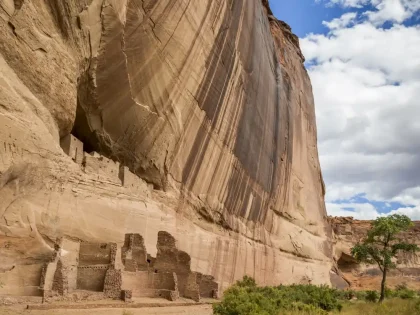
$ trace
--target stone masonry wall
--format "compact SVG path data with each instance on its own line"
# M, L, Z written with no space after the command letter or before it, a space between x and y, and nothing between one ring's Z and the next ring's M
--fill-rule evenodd
M218 283L216 282L215 281L213 276L208 275L204 275L197 273L197 282L199 285L199 289L200 295L201 297L210 298L218 298Z
M117 298L115 299L121 298L122 277L121 270L117 270L112 268L109 268L106 272L104 282L104 293L106 297L113 298Z
M96 175L97 180L102 181L109 181L116 184L121 185L121 181L119 177L119 172L120 164L109 159L95 152L89 154L85 153L84 158L84 168L85 172Z
M61 295L65 295L68 291L68 284L67 271L62 262L60 258L57 263L56 271L55 272L52 286L52 290L57 292Z
M83 143L71 134L69 134L66 136L60 139L60 145L65 153L70 156L73 160L75 162L78 164L82 164L84 155L84 150L83 152L84 147Z
M144 241L142 236L138 234L126 234L124 244L121 251L122 261L125 267L125 270L130 271L135 271L139 270L144 271L148 269L147 256L146 249L144 245Z
M150 188L147 183L135 174L131 172L127 166L120 165L120 169L119 176L121 180L123 186L130 190L134 195L150 196Z
M110 264L111 258L110 259L111 248L110 244L104 243L102 244L98 243L81 243L80 246L79 262L79 266L92 265L99 265L103 264L107 265Z
M77 289L82 290L100 292L104 291L104 285L105 277L108 267L106 266L98 266L100 267L92 266L82 266L78 268Z

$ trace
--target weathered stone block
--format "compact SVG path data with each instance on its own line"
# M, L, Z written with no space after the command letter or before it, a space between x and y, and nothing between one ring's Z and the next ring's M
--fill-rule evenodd
M214 281L214 277L209 275L203 275L199 273L197 273L197 282L199 285L200 296L202 297L213 298L218 298L218 283Z
M40 288L45 291L49 291L52 290L53 286L54 278L56 272L57 266L57 262L50 262L52 263L45 264L42 270L40 284Z
M147 270L149 265L147 261L147 252L144 243L143 237L139 234L126 234L124 244L121 251L121 257L122 261L125 266L125 271Z
M105 243L80 243L79 260L79 266L99 265L110 264L111 262L111 244Z
M195 273L191 273L188 277L184 293L184 297L189 298L197 302L201 301L200 300L200 293L199 286L197 283L197 274Z
M171 272L160 272L156 274L153 274L153 286L155 289L172 290L177 290L176 274Z
M96 175L98 180L106 180L120 184L122 183L119 177L119 170L120 166L119 162L114 162L114 161L103 156L95 152L92 153L84 155L84 159L83 161L85 172L89 173L92 175Z
M116 259L117 251L117 244L115 243L110 243L110 264L112 268L115 268Z
M83 154L84 156L83 149L83 143L71 134L70 134L60 139L60 145L64 152L72 158L76 163L81 164L82 164L83 160Z
M171 301L175 301L179 299L179 292L177 291L170 291L169 300Z
M123 166L121 165L120 167L119 176L123 186L129 189L131 193L136 194L134 195L150 196L150 188L147 183L135 174L131 172L127 166Z
M63 295L67 294L68 290L68 286L67 271L65 267L63 265L60 259L59 259L57 263L52 286L52 290L58 292L58 294Z
M131 302L132 300L132 291L130 290L122 290L121 293L121 297L124 302Z
M108 267L83 266L78 268L77 284L77 289L90 291L101 292L104 290L104 285L105 277Z
M104 281L104 293L106 297L113 298L120 298L121 296L121 291L122 279L121 270L117 270L111 268L107 270Z

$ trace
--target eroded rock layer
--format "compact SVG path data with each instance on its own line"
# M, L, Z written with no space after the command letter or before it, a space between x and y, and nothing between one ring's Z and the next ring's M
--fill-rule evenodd
M318 159L314 105L310 81L305 69L297 38L287 25L273 17L266 1L178 0L26 0L22 1L4 0L0 3L0 269L1 292L16 295L38 295L42 270L63 237L78 242L116 244L118 250L125 247L125 234L142 235L147 253L154 257L160 253L156 246L158 231L166 231L176 239L178 248L190 256L189 268L194 272L218 281L220 292L245 274L253 276L260 284L299 283L328 283L332 263L331 230L326 219L323 182Z
M366 237L366 233L370 229L371 221L355 220L350 217L335 217L330 219L334 232L334 259L337 263L338 270L337 275L332 278L332 283L341 288L350 287L355 289L370 290L379 290L382 278L382 274L378 266L361 264L357 263L351 254L351 248ZM420 255L400 254L395 261L397 268L387 275L387 285L392 288L398 285L404 284L413 289L420 289ZM408 231L400 234L398 237L410 243L414 243L420 245L420 240L418 236L420 232L420 222L416 221L414 226Z

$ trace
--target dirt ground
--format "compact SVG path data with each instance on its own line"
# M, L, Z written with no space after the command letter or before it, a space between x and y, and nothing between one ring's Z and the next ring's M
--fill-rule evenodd
M0 307L0 314L3 315L74 315L145 315L212 315L212 305L200 305L198 306L189 306L187 307L179 306L147 308L129 309L100 309L70 310L62 310L58 309L50 310L26 310L23 306L7 307Z

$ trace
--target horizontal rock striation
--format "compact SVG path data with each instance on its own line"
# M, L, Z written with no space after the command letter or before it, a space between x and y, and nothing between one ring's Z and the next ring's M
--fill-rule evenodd
M325 190L318 159L314 103L310 81L304 66L298 40L287 25L273 17L266 1L110 0L29 0L19 1L5 0L0 2L0 269L1 293L16 295L39 295L43 267L50 259L58 240L63 238L90 243L112 243L122 250L126 233L142 235L147 253L154 257L159 253L156 247L158 231L166 231L176 239L178 248L192 257L189 264L192 271L216 281L221 292L245 274L255 277L258 283L272 285L283 283L328 283L332 260L331 229L327 221L324 200Z
M355 220L351 217L332 217L330 220L334 233L334 259L337 264L338 276L332 278L334 284L339 287L350 287L356 289L371 290L379 290L382 276L380 269L375 265L367 265L357 263L351 254L351 248L359 242L363 240L367 232L370 228L371 221L359 220ZM396 261L397 269L393 270L387 277L387 285L391 288L404 283L413 289L419 289L420 273L420 255L416 255L400 254ZM420 240L418 236L420 233L420 221L414 221L415 225L409 231L401 233L398 237L408 242L420 245Z

